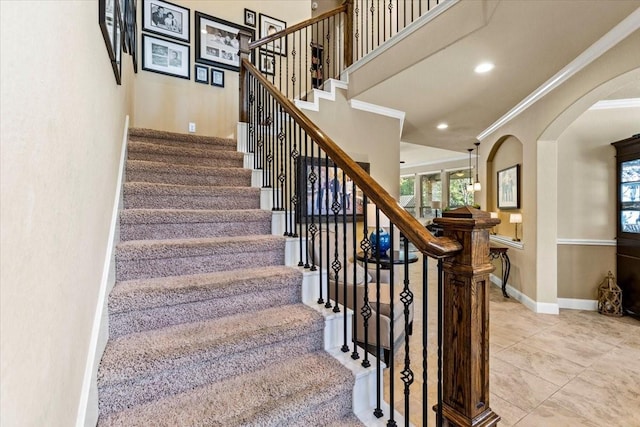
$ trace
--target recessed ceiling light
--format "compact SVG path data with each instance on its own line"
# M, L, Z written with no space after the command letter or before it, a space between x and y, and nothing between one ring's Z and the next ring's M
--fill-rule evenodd
M476 66L474 70L477 73L485 73L490 71L496 66L492 63L488 62L484 62Z
M448 124L446 123L441 123L437 125L437 129L444 130L442 129L446 129L448 128Z

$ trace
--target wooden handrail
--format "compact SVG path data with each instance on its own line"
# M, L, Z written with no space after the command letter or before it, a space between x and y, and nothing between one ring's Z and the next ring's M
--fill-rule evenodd
M317 16L317 17L306 20L280 31L272 35L253 42L249 44L249 49L252 50L276 40L321 21L332 16L347 12L347 4L343 5Z
M304 129L311 138L315 140L336 165L342 169L366 195L414 245L421 252L431 257L439 259L452 256L463 248L460 243L448 237L434 237L424 226L405 210L399 206L396 200L329 137L325 134L269 81L263 76L247 58L242 58L242 67L246 69L244 76L248 73L254 76L279 103L284 110ZM242 80L241 86L246 83Z

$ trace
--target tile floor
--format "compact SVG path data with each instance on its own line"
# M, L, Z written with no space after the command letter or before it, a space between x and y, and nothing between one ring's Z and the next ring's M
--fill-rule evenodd
M587 311L563 310L557 315L535 314L515 300L503 298L498 288L492 285L490 312L490 406L502 419L498 426L538 427L601 426L640 427L640 321L628 317L614 318ZM422 358L422 293L416 285L421 283L422 261L411 265L410 271L412 287L415 293L414 333L411 338L409 352L415 379L410 388L410 421L416 426L422 426ZM428 408L432 407L437 401L436 306L436 262L429 259L428 319ZM405 351L403 347L395 353L394 398L396 410L404 413L404 385L398 376L404 365ZM390 402L390 369L385 369L385 401ZM435 426L435 416L429 413L428 426Z

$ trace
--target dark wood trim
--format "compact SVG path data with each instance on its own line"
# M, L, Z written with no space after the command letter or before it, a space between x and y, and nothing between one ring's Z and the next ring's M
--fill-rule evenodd
M316 17L301 22L285 29L270 36L253 42L249 44L249 49L253 50L283 37L321 21L327 18L341 13L346 12L346 4L324 13Z
M326 135L305 115L270 82L263 76L247 58L243 58L241 62L241 68L245 68L276 100L284 111L286 111L327 154L335 164L345 172L365 194L415 246L419 250L430 257L438 259L448 257L460 251L462 247L458 241L448 237L435 237L416 219L397 203L395 199L330 138Z
M344 47L344 67L346 68L353 64L353 23L354 15L353 0L345 0L342 6L346 6L346 20L344 26L344 38L345 42Z

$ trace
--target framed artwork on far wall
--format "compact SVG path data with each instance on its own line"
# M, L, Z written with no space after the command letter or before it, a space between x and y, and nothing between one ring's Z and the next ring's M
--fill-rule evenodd
M260 20L260 39L265 38L285 29L286 29L286 22L261 13L259 16ZM287 56L287 48L286 37L284 37L263 45L266 50L283 56Z
M224 71L212 68L211 71L211 83L213 86L224 87Z
M254 28L256 27L256 12L245 8L244 11L244 24L247 26Z
M497 208L506 210L511 209L520 209L520 164L515 165L497 172Z
M143 20L142 31L149 32L179 40L184 42L189 43L190 39L190 9L167 2L163 0L143 0L143 5L142 16Z
M297 161L297 199L304 202L296 205L296 218L298 222L304 221L307 217L316 221L328 214L333 216L332 204L335 199L342 205L338 215L342 216L344 210L348 222L352 222L354 211L358 220L362 220L365 211L364 204L364 197L362 191L356 187L352 180L344 174L341 168L335 166L331 160L326 161L313 157L300 156ZM368 173L370 169L369 163L356 162L362 167L364 171ZM308 178L313 173L317 177L313 185Z
M195 64L194 67L194 78L195 82L206 84L208 85L209 83L209 67L203 66L204 65Z
M117 0L99 0L98 4L99 14L99 24L110 60L115 60L114 37L115 15L116 7L115 5Z
M235 71L239 71L240 63L239 48L240 44L239 39L239 31L250 35L252 41L255 37L255 31L249 27L243 26L195 11L195 34L197 35L195 41L195 61L201 63Z
M267 75L275 75L275 56L272 54L268 54L264 52L260 52L260 58L259 67L259 71Z
M189 46L176 43L166 40L143 34L142 47L142 69L148 71L188 79L190 79L190 50Z

